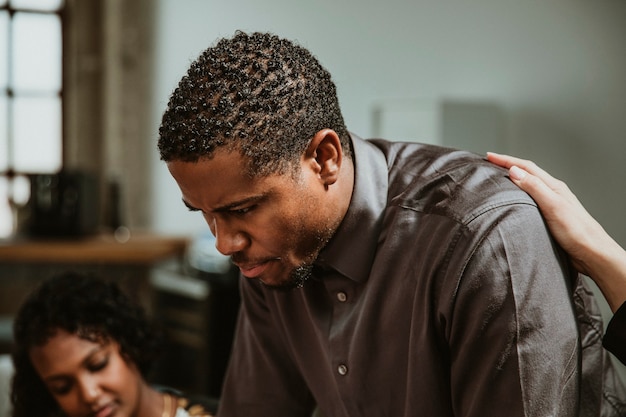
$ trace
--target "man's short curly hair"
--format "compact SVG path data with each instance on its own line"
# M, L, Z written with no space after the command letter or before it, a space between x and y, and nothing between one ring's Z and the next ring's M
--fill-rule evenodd
M190 67L171 96L162 120L158 145L162 160L194 162L212 157L216 149L224 146L229 150L236 150L249 159L249 175L281 173L296 165L315 133L326 128L332 129L339 135L345 156L351 157L349 137L340 109L335 86L329 73L308 50L290 41L269 33L245 33L238 30L232 38L222 39L204 51Z
M145 378L160 353L162 342L162 334L148 319L143 309L127 297L114 283L92 276L69 272L54 277L45 281L29 295L21 307L14 322L14 345L12 354L15 371L12 383L11 399L14 417L48 416L58 410L58 406L35 370L30 359L30 348L43 345L61 329L93 342L115 341L120 345L120 352L127 362L135 365Z

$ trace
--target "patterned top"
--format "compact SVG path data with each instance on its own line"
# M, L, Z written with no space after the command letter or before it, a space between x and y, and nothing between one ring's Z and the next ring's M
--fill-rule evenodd
M214 417L214 414L207 410L206 411L205 405L191 401L184 397L176 397L175 399L177 402L177 407L175 417Z
M215 413L217 408L217 400L213 398L190 396L188 396L177 390L170 387L161 387L154 387L159 391L168 394L171 399L175 401L176 407L176 412L174 417L215 417Z

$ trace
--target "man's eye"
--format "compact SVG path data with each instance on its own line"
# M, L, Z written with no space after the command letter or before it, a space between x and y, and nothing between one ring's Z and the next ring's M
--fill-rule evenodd
M242 215L247 213L251 211L252 209L252 207L244 207L246 208L241 208L232 210L232 213L239 215Z

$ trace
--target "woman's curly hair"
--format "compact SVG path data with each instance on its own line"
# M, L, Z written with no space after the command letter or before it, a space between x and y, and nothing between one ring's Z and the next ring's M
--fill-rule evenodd
M160 352L161 334L150 322L141 307L130 300L114 283L92 276L68 272L47 280L31 293L21 306L14 322L14 348L12 354L15 371L12 383L11 401L13 408L13 417L25 417L58 415L59 410L55 401L33 367L29 354L32 347L44 345L57 331L62 330L88 340L100 343L113 340L119 344L121 354L128 363L134 364L145 378Z
M205 50L190 67L171 96L160 127L158 146L162 160L195 162L201 159L210 159L216 149L226 145L228 150L237 150L249 160L248 175L260 175L283 173L295 166L314 134L328 127L339 135L345 156L351 158L350 140L340 109L335 86L329 73L308 50L290 41L268 33L246 33L239 31L231 39L222 39L215 45Z

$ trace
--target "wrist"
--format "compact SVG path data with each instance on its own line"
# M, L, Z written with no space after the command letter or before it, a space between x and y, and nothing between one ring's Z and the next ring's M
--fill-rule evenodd
M594 280L602 292L613 312L619 308L626 299L626 251L612 239L609 242L594 248L593 254L588 258L589 262L585 262L586 270L584 273Z

